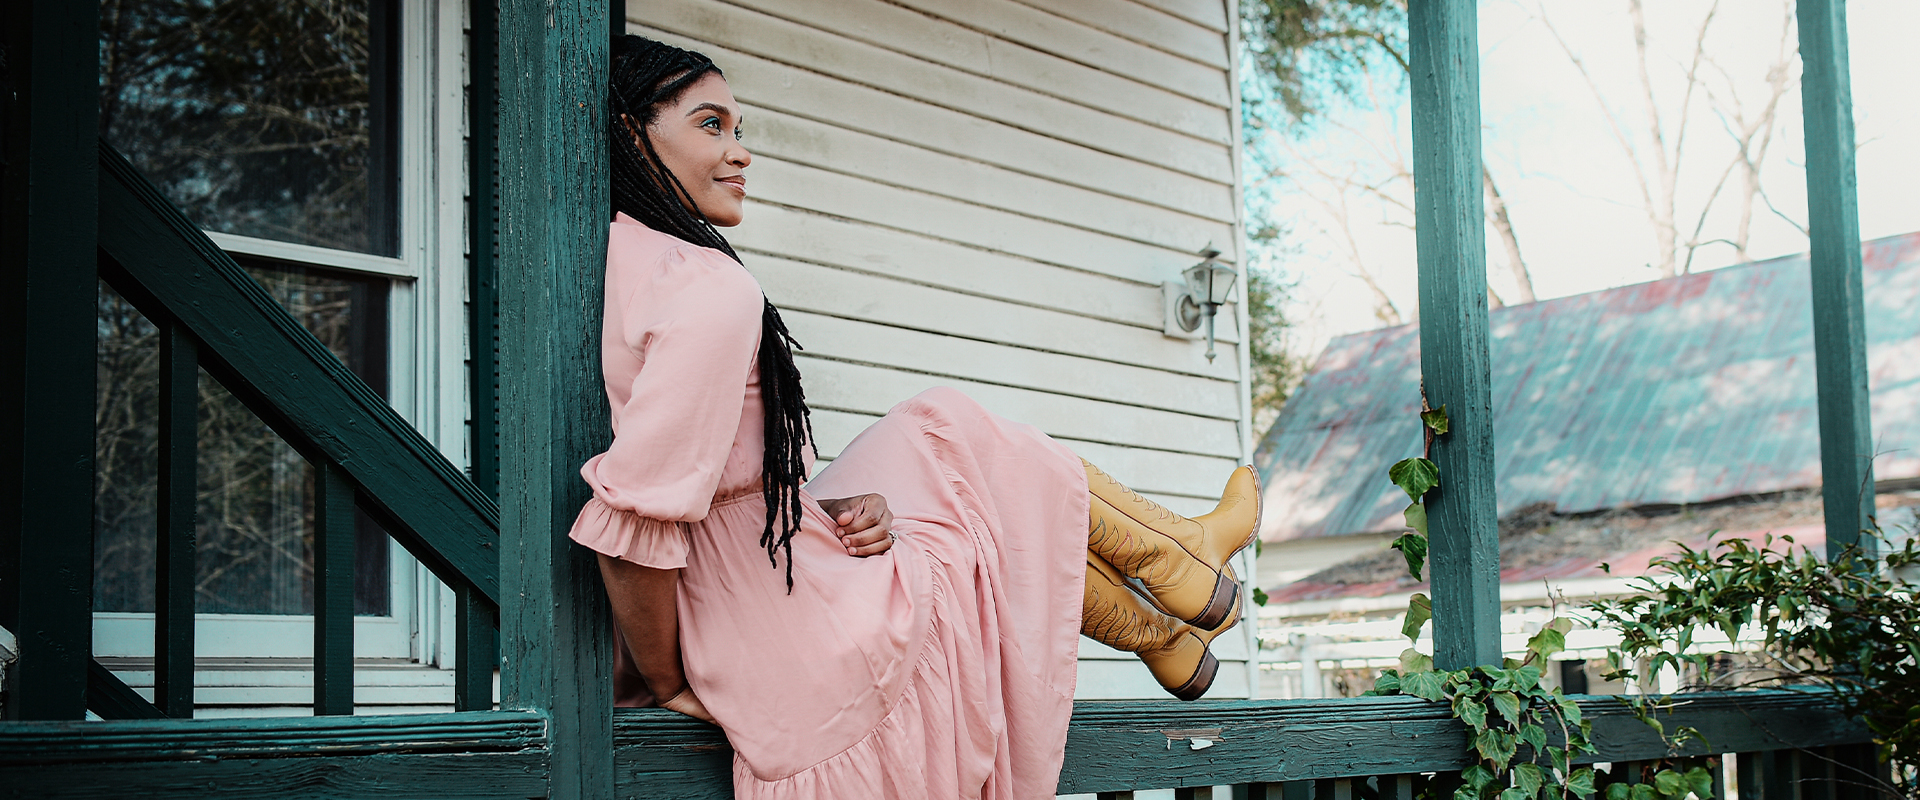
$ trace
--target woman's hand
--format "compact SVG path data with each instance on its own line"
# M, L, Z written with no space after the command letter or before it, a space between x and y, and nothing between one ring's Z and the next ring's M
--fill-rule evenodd
M818 500L820 505L839 527L839 536L849 555L864 557L883 553L891 548L895 540L891 530L893 518L883 497L877 494L865 494L847 498Z
M714 719L694 693L690 685L687 685L672 697L659 702L659 706L706 722L710 724L717 724Z

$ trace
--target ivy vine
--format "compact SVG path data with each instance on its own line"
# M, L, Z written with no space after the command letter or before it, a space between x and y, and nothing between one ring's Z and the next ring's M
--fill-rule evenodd
M1833 560L1822 559L1787 536L1767 536L1757 543L1737 538L1723 540L1706 549L1681 548L1677 554L1652 560L1652 573L1633 580L1633 594L1589 604L1587 625L1615 628L1623 636L1617 652L1609 655L1614 671L1608 679L1638 680L1669 668L1681 679L1680 691L1739 689L1760 686L1801 685L1825 688L1848 715L1859 715L1874 735L1881 759L1893 765L1891 784L1884 775L1849 774L1847 780L1865 783L1897 796L1920 798L1920 593L1912 580L1920 564L1920 539L1910 533L1896 543L1877 529L1869 529L1859 545L1846 547ZM1726 638L1710 647L1697 641L1701 631L1717 632Z
M1529 639L1524 658L1450 671L1435 670L1431 656L1411 645L1401 653L1398 667L1387 669L1377 678L1369 695L1407 695L1447 704L1453 716L1467 728L1476 763L1461 772L1457 781L1438 781L1427 784L1427 800L1563 800L1603 795L1608 800L1707 800L1713 797L1713 773L1698 760L1661 762L1640 776L1614 775L1574 764L1580 757L1598 752L1591 742L1591 725L1576 702L1542 680L1553 655L1564 650L1573 621L1556 616ZM1409 530L1389 545L1404 556L1410 576L1421 581L1429 550L1426 500L1441 483L1439 468L1430 458L1433 441L1451 430L1445 407L1430 408L1423 399L1420 416L1424 437L1422 455L1394 463L1387 477L1411 498L1403 514ZM1416 592L1411 596L1401 632L1413 646L1433 614L1429 596ZM1658 732L1674 752L1692 731L1680 731L1681 741L1669 737L1647 703L1635 705L1636 714Z

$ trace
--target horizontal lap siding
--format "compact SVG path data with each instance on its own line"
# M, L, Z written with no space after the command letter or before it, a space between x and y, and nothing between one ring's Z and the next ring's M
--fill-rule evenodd
M1000 414L1034 425L1159 502L1186 513L1205 512L1243 453L1244 384L1235 307L1222 310L1218 359L1209 364L1202 343L1163 335L1162 281L1175 281L1204 246L1239 255L1226 5L1202 0L1072 0L1055 4L996 0L956 3L915 0L649 0L628 6L629 30L709 54L721 65L746 112L746 143L753 153L746 224L726 232L805 348L799 354L822 460L830 460L892 405L930 386L953 386ZM1163 697L1138 661L1086 640L1082 648L1082 697ZM1247 643L1237 630L1215 646L1224 666L1216 696L1246 696Z

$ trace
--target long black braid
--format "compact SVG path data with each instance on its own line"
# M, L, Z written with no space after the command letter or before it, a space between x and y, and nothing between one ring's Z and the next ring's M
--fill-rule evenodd
M740 262L740 257L693 203L684 186L662 163L646 131L663 105L675 102L688 87L708 73L722 74L708 57L638 36L626 35L613 38L610 57L609 128L612 211L623 213L653 229L699 246L717 249ZM767 509L767 523L761 539L772 565L778 568L777 551L785 550L787 589L792 592L792 538L800 526L800 486L805 476L804 447L812 446L810 420L792 350L801 347L789 332L775 307L768 301L764 304L758 358L764 413L763 493Z

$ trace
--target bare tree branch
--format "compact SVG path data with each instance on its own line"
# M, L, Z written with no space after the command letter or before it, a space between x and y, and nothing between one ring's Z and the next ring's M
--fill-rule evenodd
M1517 297L1520 303L1531 303L1537 301L1529 271L1522 257L1518 241L1509 216L1504 198L1500 193L1492 175L1483 163L1483 182L1487 200L1487 212L1495 230L1499 233L1506 252L1508 263L1517 284ZM1505 304L1496 302L1495 308Z

